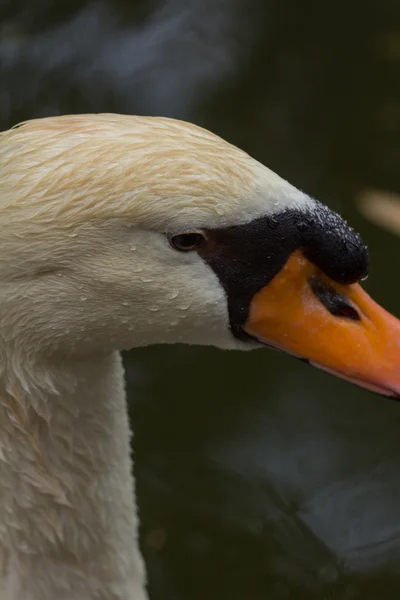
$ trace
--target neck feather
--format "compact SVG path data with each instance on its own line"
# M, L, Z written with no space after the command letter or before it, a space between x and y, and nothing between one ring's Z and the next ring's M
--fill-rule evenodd
M71 362L64 366L46 365L40 369L31 367L29 374L22 377L23 369L6 368L0 381L0 567L0 598L7 600L145 600L145 575L137 537L137 519L130 456L130 436L125 399L123 372L120 355L114 354Z

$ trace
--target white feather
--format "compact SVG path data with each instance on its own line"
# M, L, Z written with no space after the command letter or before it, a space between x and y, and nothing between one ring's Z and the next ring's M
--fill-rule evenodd
M91 115L50 118L27 123L0 135L0 485L0 564L4 600L142 600L146 597L144 570L137 541L137 519L129 454L129 434L121 363L117 350L155 343L184 343L211 344L224 348L245 348L229 332L225 293L211 269L195 254L181 254L170 248L165 233L243 223L289 206L306 207L313 201L241 151L199 127L171 120L111 115Z

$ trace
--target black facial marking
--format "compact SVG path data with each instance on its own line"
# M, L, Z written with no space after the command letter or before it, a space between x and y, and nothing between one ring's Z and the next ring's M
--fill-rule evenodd
M243 225L207 230L207 243L198 250L199 255L210 265L218 277L227 294L231 328L235 336L245 339L242 327L247 318L250 303L256 292L269 283L283 267L292 253L300 248L306 257L331 279L343 284L351 284L367 276L369 261L368 251L358 234L338 215L316 200L314 205L303 210L291 208L272 215L263 217Z
M315 295L332 315L356 321L360 321L360 316L356 309L352 306L346 297L339 293L330 285L319 277L310 277L309 282L310 286Z
M355 283L368 275L369 261L368 251L359 234L350 227L345 220L320 202L316 201L316 207L312 214L311 225L303 232L300 244L304 249L305 256L313 263L320 268L322 272L338 283L347 284Z

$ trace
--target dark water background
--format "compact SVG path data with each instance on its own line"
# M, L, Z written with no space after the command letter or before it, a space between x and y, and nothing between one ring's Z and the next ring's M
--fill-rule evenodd
M136 350L126 355L130 407L135 426L134 445L143 552L147 562L151 600L390 600L400 599L400 405L355 388L282 355L267 350L239 353L177 346ZM400 240L365 221L355 208L354 199L371 186L400 192L400 3L394 0L320 2L316 0L135 0L84 2L76 0L0 0L0 128L6 128L22 119L63 113L108 111L172 116L196 122L229 139L297 185L345 215L363 235L372 253L371 275L366 286L378 301L400 317Z

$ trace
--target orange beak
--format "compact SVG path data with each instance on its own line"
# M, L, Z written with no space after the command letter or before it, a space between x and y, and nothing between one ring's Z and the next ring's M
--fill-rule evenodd
M400 397L400 321L387 312L372 300L359 284L341 285L326 276L297 250L289 259L285 266L268 285L255 294L250 305L249 316L243 328L245 332L260 341L307 360L313 365L367 389L387 396Z

